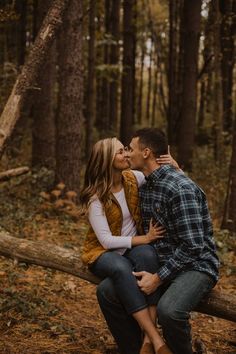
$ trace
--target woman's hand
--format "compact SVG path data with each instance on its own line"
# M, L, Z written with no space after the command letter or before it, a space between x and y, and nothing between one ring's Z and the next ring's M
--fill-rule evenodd
M166 232L165 228L163 226L159 226L156 222L156 224L153 224L153 220L151 218L149 225L149 230L147 234L146 233L147 243L150 243L164 237L164 233Z
M157 163L161 165L166 164L170 164L174 166L177 170L180 170L180 168L176 160L172 157L170 153L170 149L168 145L168 154L162 155L160 155L160 157L156 159Z

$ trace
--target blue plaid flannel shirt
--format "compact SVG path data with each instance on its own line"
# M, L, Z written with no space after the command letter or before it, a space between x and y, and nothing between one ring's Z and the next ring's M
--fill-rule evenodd
M140 204L144 230L147 234L149 227L149 222L151 218L165 227L166 231L164 238L154 243L160 263L160 267L157 273L163 281L173 279L179 271L194 270L206 273L216 281L218 280L218 273L219 261L216 252L213 236L213 230L206 199L204 192L190 179L187 176L170 165L164 165L154 171L146 178L146 182L140 187Z

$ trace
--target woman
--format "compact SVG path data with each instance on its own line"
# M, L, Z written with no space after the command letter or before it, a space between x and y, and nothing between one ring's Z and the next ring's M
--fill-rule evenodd
M156 317L157 291L148 296L144 295L138 287L136 279L132 273L135 270L145 270L154 274L158 266L156 252L150 243L162 237L165 231L161 225L153 225L151 220L148 233L143 236L138 199L138 188L145 180L142 173L128 170L129 166L126 150L120 141L115 138L109 138L98 141L94 146L86 169L84 186L80 198L83 211L88 212L90 227L83 248L82 259L93 273L101 278L109 277L113 280L116 291L128 313L133 316L145 333L144 344L141 349L140 353L150 353L150 348L146 351L147 347L152 345L155 354L172 354L159 334L155 325ZM170 162L171 156L165 156L165 161Z

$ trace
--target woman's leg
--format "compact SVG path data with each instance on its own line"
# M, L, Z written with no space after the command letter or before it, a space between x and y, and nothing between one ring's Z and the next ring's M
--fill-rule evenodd
M137 246L126 252L125 257L127 257L133 265L134 269L137 271L146 271L152 273L156 273L158 266L158 259L155 248L150 245L140 245L142 246ZM148 305L149 317L155 327L156 332L158 333L156 328L157 316L157 303L160 298L161 294L159 288L155 292L149 295L145 295L146 301ZM144 330L143 347L146 343L148 344L153 343L153 340L148 333ZM160 335L158 341L154 347L159 349L164 343ZM166 353L168 353L168 347L167 349Z
M153 344L156 354L158 349L165 344L157 331L155 326L150 316L149 310L147 307L146 297L140 290L137 285L136 278L132 275L133 267L130 261L125 257L113 252L107 252L102 254L94 264L91 269L96 275L103 278L107 276L112 279L118 297L128 313L133 316L148 336Z

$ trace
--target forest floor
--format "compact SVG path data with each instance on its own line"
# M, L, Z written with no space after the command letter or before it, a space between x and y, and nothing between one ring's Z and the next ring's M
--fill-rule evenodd
M95 286L83 280L61 272L36 266L29 266L24 263L18 263L0 256L0 354L51 354L55 353L62 354L108 354L117 353L114 341L108 330L97 303ZM1 183L0 206L1 226L8 230L12 235L32 240L41 240L65 247L79 252L85 235L86 225L84 221L75 217L73 209L66 207L55 194L51 193L40 196L40 192L44 191L49 177L44 171L41 175L31 174L16 178L9 182ZM236 354L236 325L232 322L193 312L192 316L193 338L201 340L207 349L208 354ZM221 250L221 276L217 288L229 294L235 293L235 255L233 251L233 235L221 235L218 244ZM50 201L54 198L54 202Z

